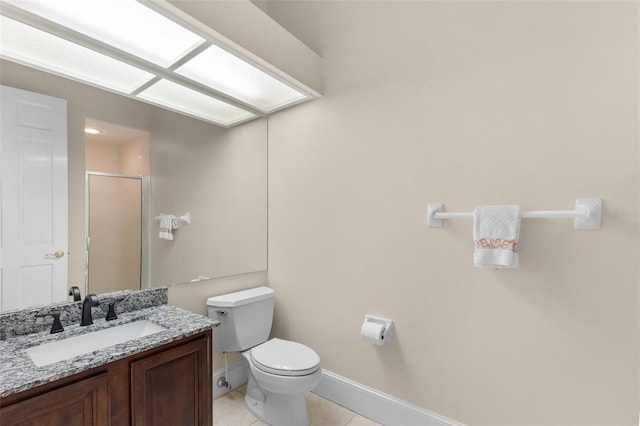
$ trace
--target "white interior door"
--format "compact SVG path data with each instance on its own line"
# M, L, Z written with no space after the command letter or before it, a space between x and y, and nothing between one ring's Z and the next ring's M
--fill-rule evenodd
M67 191L67 133L66 100L4 86L0 86L1 120L0 138L1 180L0 275L0 311L66 300L67 292L67 252L68 248Z

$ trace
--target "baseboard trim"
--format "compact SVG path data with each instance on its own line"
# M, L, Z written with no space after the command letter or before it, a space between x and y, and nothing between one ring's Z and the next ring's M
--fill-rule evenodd
M464 426L463 424L402 400L369 387L324 369L320 384L312 392L322 397L338 404L383 425L396 426Z
M214 371L213 376L213 398L215 399L243 385L247 382L247 376L243 368L241 359L228 366L227 371L228 375L227 380L231 384L231 388L222 387L218 387L217 383L219 379L225 376L225 369Z

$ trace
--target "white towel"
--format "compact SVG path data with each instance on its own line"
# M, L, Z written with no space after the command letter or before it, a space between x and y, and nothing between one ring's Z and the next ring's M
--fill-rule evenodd
M474 257L474 266L479 267L500 269L505 268L517 268L519 263L517 249L520 226L520 206L515 206L505 205L501 206L485 206L477 207L474 211L474 217L473 234L475 246Z
M160 214L160 228L159 237L160 239L173 240L172 230L173 228L173 220L175 217L174 215L170 215Z

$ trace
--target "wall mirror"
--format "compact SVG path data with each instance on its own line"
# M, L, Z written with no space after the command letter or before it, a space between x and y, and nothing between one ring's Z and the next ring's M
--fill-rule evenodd
M87 253L85 219L93 202L101 198L87 197L88 185L98 188L110 180L144 185L144 176L148 176L148 214L142 213L142 230L129 232L140 236L140 260L127 256L130 264L140 263L140 271L131 274L140 277L140 285L151 287L182 284L202 279L213 278L267 270L267 123L264 117L227 129L17 64L0 60L0 84L19 89L66 100L67 110L68 216L68 245L64 259L68 264L68 276L64 288L75 287L97 293L114 290L129 279L122 276L121 260L116 260L113 255L120 249L108 248ZM138 142L129 147L86 147L91 142L83 129L91 124L133 131ZM158 239L158 223L152 218L162 213L180 215L191 212L191 224L174 231L174 241ZM148 152L148 171L142 172L128 168L106 169L104 163L115 162L116 152L127 151L135 152L134 161L146 145ZM24 298L23 307L67 299L66 292L49 300ZM115 214L106 214L107 224L97 227L109 237L117 218ZM87 158L91 149L98 150L97 159ZM99 286L93 273L108 280ZM147 263L145 267L144 244L148 244ZM148 238L142 235L146 227ZM3 282L3 287L15 284ZM96 233L91 244L99 237Z
M5 280L0 275L0 287L13 289L12 297L33 305L66 297L60 289L87 284L90 292L97 279L93 273L112 281L128 280L114 273L121 261L110 260L116 249L110 248L98 256L87 252L87 241L99 239L98 233L87 240L85 221L99 221L93 214L102 207L86 207L101 197L87 197L86 191L112 191L105 182L145 183L139 176L149 176L149 215L142 214L141 285L159 286L267 270L267 114L319 97L322 87L321 58L251 2L127 2L121 5L130 19L154 23L143 29L129 26L130 37L108 32L110 26L95 9L114 10L110 1L84 8L50 8L30 2L3 2L2 9L3 34L0 85L61 99L66 108L62 118L68 138L67 154L53 156L68 166L68 198L40 197L40 204L58 199L57 207L68 204L68 216L56 221L70 226L54 226L43 213L48 208L36 209L50 233L65 236L64 249L39 247L32 276L49 274L48 269L68 272L68 276L52 293L43 286L18 285L15 281L30 282L27 277ZM97 171L85 166L85 117L148 133L150 174ZM191 212L191 224L177 229L173 241L159 241L157 224L148 218L163 214L181 215ZM184 41L174 53L164 48L166 37ZM112 228L118 214L106 214L106 227ZM54 255L49 264L37 265L44 253ZM145 264L145 242L148 241L148 268ZM4 249L0 257L4 263L8 250ZM116 21L120 23L123 13L115 13ZM251 22L252 31L246 33L246 23ZM5 308L0 290L0 311ZM147 218L148 240L144 235ZM82 15L88 19L69 18Z

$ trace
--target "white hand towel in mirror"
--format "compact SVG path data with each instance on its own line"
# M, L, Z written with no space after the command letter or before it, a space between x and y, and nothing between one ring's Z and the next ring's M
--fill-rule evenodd
M474 265L478 267L499 269L506 268L517 268L519 264L517 249L520 227L520 207L512 205L499 205L497 206L485 206L477 207L474 211L473 237L475 245L474 258Z
M160 228L159 237L160 239L173 240L172 229L172 221L175 216L162 214L160 216Z

